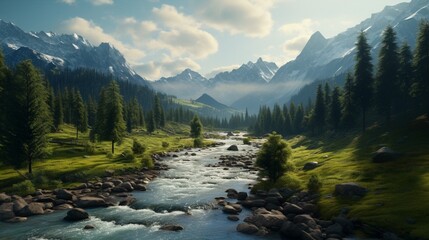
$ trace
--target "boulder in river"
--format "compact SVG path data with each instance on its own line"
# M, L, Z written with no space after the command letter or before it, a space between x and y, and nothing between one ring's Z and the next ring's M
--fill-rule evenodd
M253 224L247 223L246 222L238 224L236 230L239 232L246 234L255 234L259 231L258 227Z
M89 214L84 210L80 208L73 208L67 212L67 216L63 218L65 219L63 220L70 221L79 221L90 218L89 217Z
M11 197L8 195L4 193L0 193L0 204L7 203L7 202L11 202Z
M9 223L18 223L27 221L28 218L26 217L14 217L12 218L7 220L6 222Z
M79 198L79 199L76 203L76 205L80 208L88 208L103 207L107 207L107 205L104 199L103 198L95 197L86 196Z
M280 212L275 210L271 211L272 212L267 211L256 214L253 215L244 219L244 223L245 222L253 224L258 227L265 227L269 229L276 230L280 230L280 229L285 221L287 221L287 217Z
M18 212L18 215L22 217L27 217L35 215L40 215L44 214L44 204L42 203L33 202L27 205L22 209Z
M73 194L73 193L68 190L63 189L59 189L56 194L57 199L72 200L74 195Z
M1 205L0 206L0 220L5 220L10 219L16 216L13 210L13 203L7 202L9 203L4 203Z
M334 194L338 196L351 197L355 196L362 197L369 191L365 188L356 183L350 182L352 183L347 183L337 184L335 187L335 189Z
M180 231L184 229L182 226L178 225L164 225L160 227L161 230L170 231Z
M238 151L238 149L237 145L232 145L226 149L229 151Z

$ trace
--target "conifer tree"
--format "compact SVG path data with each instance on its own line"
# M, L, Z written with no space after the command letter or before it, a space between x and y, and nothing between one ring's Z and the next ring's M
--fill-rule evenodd
M83 133L87 131L87 127L88 123L87 118L86 108L80 93L77 89L73 93L72 115L73 123L76 129L76 140L78 139L79 135L79 131Z
M413 84L412 94L417 100L420 104L423 112L429 113L429 21L422 21L420 25L419 31L417 39L416 47L413 61L414 65L415 80Z
M329 121L331 125L334 130L337 130L341 119L341 110L340 95L340 91L339 87L335 87L332 93L331 99L329 107L330 107L329 116Z
M399 95L395 100L394 104L396 111L403 113L410 109L412 105L411 92L411 86L413 78L412 55L410 48L406 42L401 47L399 53L398 83Z
M330 108L329 107L331 103L331 89L328 83L329 82L326 82L324 87L324 91L325 103L326 108Z
M346 77L345 84L343 90L343 94L341 100L341 123L344 128L350 128L354 126L355 125L356 107L354 100L355 99L354 94L354 82L353 77L351 73L348 73Z
M302 104L300 104L297 109L295 116L295 118L293 122L293 129L295 133L300 133L302 131L304 118L304 109Z
M3 97L5 96L4 88L6 88L6 84L8 80L11 76L11 74L4 61L4 58L2 53L0 49L0 102L3 103L7 100ZM1 140L4 135L3 130L5 130L7 126L5 124L5 119L6 111L5 106L4 104L0 104L0 142L1 144Z
M366 36L363 31L359 34L356 46L357 51L355 59L356 61L354 72L354 94L356 105L360 108L362 115L362 131L365 131L366 127L366 115L368 110L369 110L373 95L373 78L372 76L373 66L371 62L371 56L370 51L371 47L368 45Z
M13 78L8 78L4 88L5 93L4 104L7 114L5 118L5 134L0 145L4 154L7 162L16 167L20 167L27 164L29 174L32 174L32 167L33 161L40 159L44 156L47 143L46 137L49 132L52 123L50 121L51 117L47 100L48 92L40 73L32 64L30 60L26 60L17 65Z
M321 84L320 86L319 84L316 97L316 101L314 111L314 123L316 128L318 128L319 132L321 134L325 126L326 120L326 109L324 95Z
M58 130L60 125L63 124L64 119L63 106L62 101L62 97L60 92L59 91L55 98L55 103L54 120L54 126L55 130Z
M275 131L279 133L283 133L284 135L284 131L283 131L285 123L285 119L281 109L279 105L277 104L275 104L273 108L272 115L273 124L272 125L270 130L273 131Z
M154 99L153 111L155 124L155 128L159 128L162 120L162 108L159 97L157 94Z
M96 123L97 110L97 106L95 102L91 96L90 95L88 101L87 106L88 124L91 128L94 128Z
M154 115L152 111L151 110L148 114L147 121L145 122L147 122L146 126L148 133L153 133L155 130L155 124Z
M383 33L383 37L379 54L379 59L377 67L377 71L375 81L375 96L374 98L378 112L383 115L386 119L387 124L390 120L392 111L393 102L393 98L397 96L398 91L397 86L398 69L399 65L396 40L396 34L391 26L388 26Z
M200 120L198 116L196 115L195 114L191 122L190 123L190 128L191 128L190 132L190 136L193 138L200 138L202 135L202 125Z

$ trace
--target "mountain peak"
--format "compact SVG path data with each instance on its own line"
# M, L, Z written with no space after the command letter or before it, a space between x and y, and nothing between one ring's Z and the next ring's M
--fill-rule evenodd
M229 108L229 107L219 102L215 99L206 93L204 93L197 99L194 101L205 104L220 110Z

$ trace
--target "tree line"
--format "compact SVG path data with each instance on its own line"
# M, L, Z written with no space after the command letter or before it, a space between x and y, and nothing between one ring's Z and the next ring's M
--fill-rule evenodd
M419 28L415 51L411 50L407 43L398 46L396 34L393 28L389 26L383 31L381 45L378 55L378 64L374 67L372 63L371 48L363 31L359 34L356 44L355 66L353 70L347 74L343 87L318 84L315 102L311 101L304 107L301 103L297 108L293 102L288 107L276 105L272 108L264 106L260 108L256 123L252 126L252 130L259 135L274 131L286 135L308 132L315 134L321 134L327 131L347 130L355 128L359 125L363 132L367 127L369 122L377 121L380 125L389 126L393 118L397 120L406 120L421 114L429 113L429 22L423 20Z

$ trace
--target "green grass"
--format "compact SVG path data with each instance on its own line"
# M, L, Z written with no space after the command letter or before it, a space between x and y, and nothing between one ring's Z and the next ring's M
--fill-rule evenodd
M393 131L387 131L378 127L374 127L363 134L358 133L340 134L315 138L297 136L287 141L292 148L293 157L292 161L298 170L294 172L303 182L307 183L311 174L319 174L322 184L320 204L322 217L329 218L338 214L343 207L350 209L349 217L363 220L365 223L373 224L406 236L426 238L429 234L429 129L425 128L418 128L399 126L392 126ZM358 200L340 199L332 196L336 184L346 182L356 182L369 189L368 195ZM371 162L372 153L381 146L387 146L404 154L401 158L393 162L376 164ZM306 172L301 170L305 163L311 161L318 161L322 166Z
M69 145L54 143L49 143L48 148L49 156L45 159L34 162L33 167L33 174L43 173L49 180L57 180L61 179L65 182L65 186L69 186L74 185L84 180L103 175L106 170L120 170L128 168L136 168L141 167L141 159L148 158L154 153L171 151L179 148L192 147L194 141L189 136L189 126L173 123L168 123L164 129L155 131L155 133L149 135L143 129L138 129L124 138L123 143L119 145L115 144L115 154L111 155L111 142L101 142L95 144L95 152L92 154L86 153L82 144L89 141L88 133L83 134L79 133L79 145ZM10 190L12 185L23 181L24 179L19 173L9 166L0 165L0 191L6 191ZM137 139L141 143L146 146L145 154L136 156L135 161L131 162L121 157L121 153L132 148L133 138ZM50 140L60 141L75 142L75 129L68 125L63 125L60 132L49 134ZM20 173L25 174L28 169L17 169ZM169 147L163 147L161 142L167 142Z

